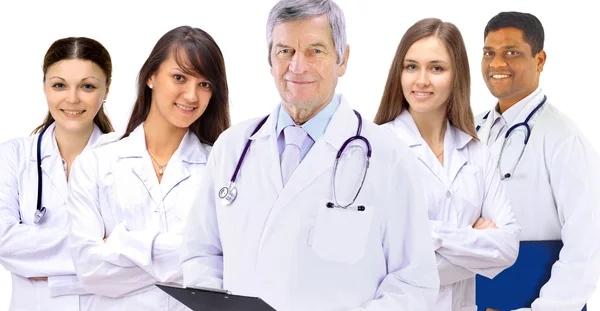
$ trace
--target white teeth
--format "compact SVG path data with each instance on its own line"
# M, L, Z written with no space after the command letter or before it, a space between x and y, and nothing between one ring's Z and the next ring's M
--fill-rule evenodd
M82 111L70 111L62 110L67 114L72 115L76 115L81 114L84 112Z
M415 92L417 91L413 92L418 96L427 96L433 94L430 92Z
M492 77L495 79L503 79L508 78L511 76L509 75L493 75Z
M195 109L194 107L189 107L181 105L176 103L176 106L186 111L191 111Z

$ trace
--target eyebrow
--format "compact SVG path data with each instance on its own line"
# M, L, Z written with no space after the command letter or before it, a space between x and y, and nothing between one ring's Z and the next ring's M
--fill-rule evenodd
M445 61L441 60L434 60L427 63L434 64L449 64ZM412 63L419 63L415 60L409 59L405 59L405 62Z
M281 43L277 43L275 46L275 47L280 48L291 48L291 47Z
M316 47L327 48L327 47L324 43L320 42L316 42L308 45L310 47ZM293 48L289 46L281 43L278 43L274 46L277 48Z
M93 76L89 76L87 77L86 77L82 79L81 80L81 81L85 81L87 79L93 79L99 81L101 80ZM59 79L63 81L67 81L65 79L59 76L53 76L49 78L48 79L48 80L55 79Z
M499 47L499 49L520 49L520 47L516 45L506 45ZM483 47L484 51L486 49L490 50L494 50L496 49L490 46L485 46Z
M316 43L310 44L309 47L318 47L327 48L327 47L324 43L318 42Z

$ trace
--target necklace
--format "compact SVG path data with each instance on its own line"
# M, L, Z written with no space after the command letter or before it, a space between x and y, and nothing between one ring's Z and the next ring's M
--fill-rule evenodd
M163 168L169 163L166 163L162 165L159 164L149 151L148 152L148 153L153 161L158 165L159 170L159 174L162 175L164 171Z

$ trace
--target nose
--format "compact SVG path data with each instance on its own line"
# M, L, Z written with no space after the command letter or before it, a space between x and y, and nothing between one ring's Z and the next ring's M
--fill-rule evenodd
M489 67L496 68L508 66L502 55L499 55L495 54L490 62Z
M187 83L183 96L185 100L189 103L194 103L198 101L197 91L198 91L199 86L194 83Z
M305 56L301 53L295 53L290 62L289 69L293 74L302 74L309 70L308 62Z
M419 71L416 82L418 86L428 86L430 83L429 75L427 70L428 69L424 68L420 71Z
M66 102L70 104L75 104L79 103L78 89L76 88L71 88L73 89L69 90L65 99L65 103Z

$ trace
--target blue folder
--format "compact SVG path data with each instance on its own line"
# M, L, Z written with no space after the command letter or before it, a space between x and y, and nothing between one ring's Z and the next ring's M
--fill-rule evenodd
M538 298L542 286L550 279L552 266L559 258L559 254L563 245L561 240L555 241L524 241L520 242L519 254L515 264L503 271L495 277L491 279L478 275L476 277L476 303L478 307L478 311L484 311L488 308L504 311L514 310L520 308L529 308L534 300ZM582 311L586 311L585 305Z

